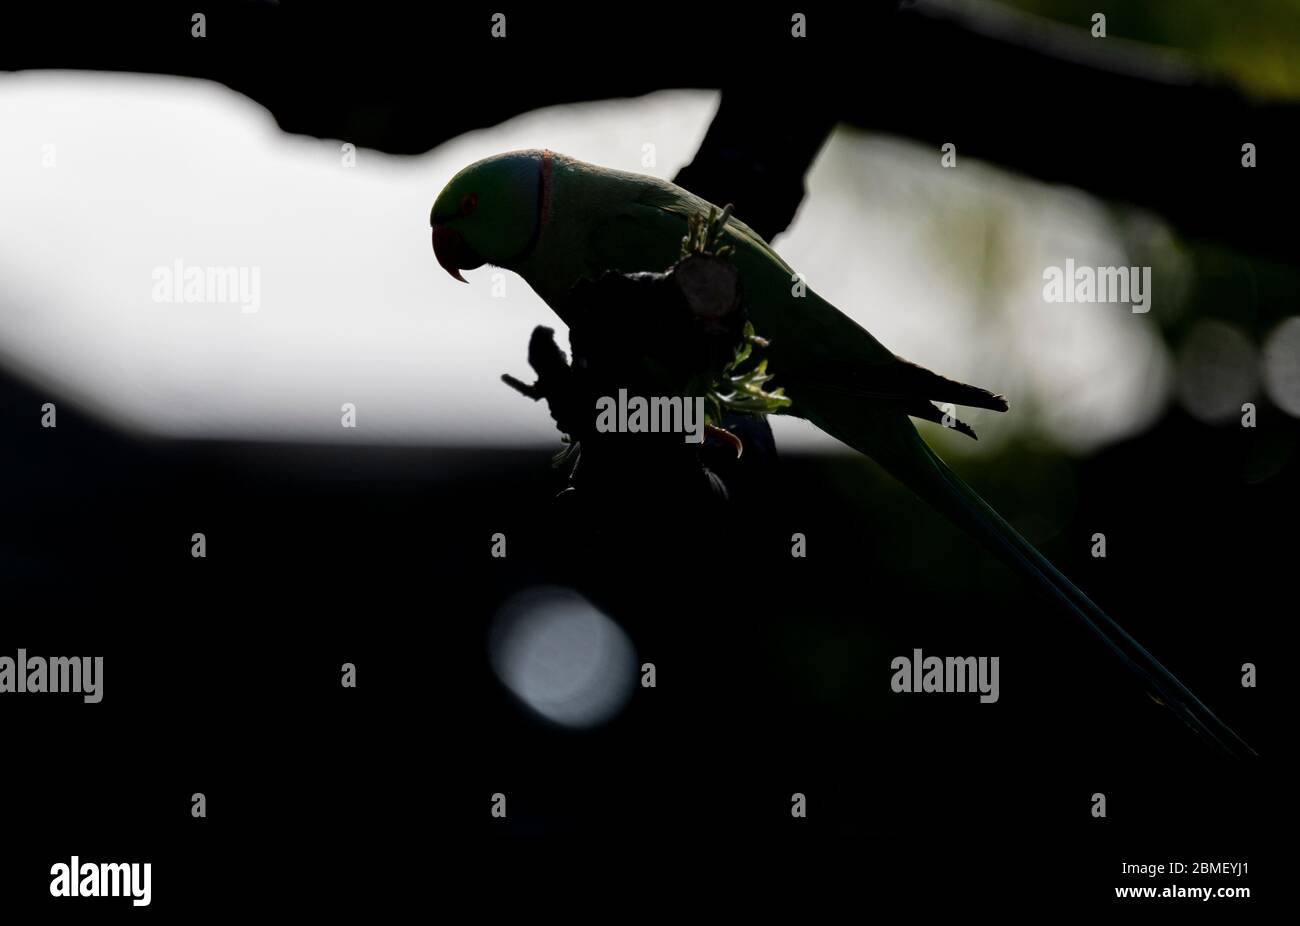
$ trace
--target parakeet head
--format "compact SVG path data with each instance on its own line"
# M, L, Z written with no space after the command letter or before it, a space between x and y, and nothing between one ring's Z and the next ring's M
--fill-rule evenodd
M474 163L458 172L440 193L431 211L432 245L439 264L457 279L466 282L459 271L489 264L508 266L527 256L535 243L545 202L546 188L545 176L549 153L537 149L500 154Z

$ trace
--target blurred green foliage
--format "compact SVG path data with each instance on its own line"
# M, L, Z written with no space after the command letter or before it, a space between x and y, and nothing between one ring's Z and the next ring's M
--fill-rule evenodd
M1106 4L1091 0L1003 0L1004 5L1089 30L1093 13L1100 12L1107 16L1107 37L1135 40L1180 50L1205 67L1224 74L1248 92L1261 97L1300 99L1300 0L1145 0Z

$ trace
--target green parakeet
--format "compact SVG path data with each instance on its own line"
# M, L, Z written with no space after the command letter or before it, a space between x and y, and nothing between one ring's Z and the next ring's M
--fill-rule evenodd
M786 413L802 417L870 458L1047 592L1094 633L1145 683L1150 693L1206 739L1231 754L1253 754L1253 750L1138 643L1051 564L940 460L916 432L911 416L948 424L974 437L972 430L937 408L934 401L1005 411L1006 400L985 390L951 380L897 357L862 327L805 286L773 249L742 222L732 217L723 231L743 283L747 311L756 331L768 341L769 370L792 401ZM544 149L504 153L472 164L456 174L438 196L431 212L432 242L437 261L453 276L464 281L460 271L490 264L517 272L563 320L568 294L580 280L597 278L603 271L662 271L678 260L691 216L708 216L712 205L666 180L594 166Z

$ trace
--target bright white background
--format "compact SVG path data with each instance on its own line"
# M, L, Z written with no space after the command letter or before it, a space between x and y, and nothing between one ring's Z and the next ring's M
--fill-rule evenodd
M596 163L671 177L694 153L718 103L714 92L686 91L542 110L454 140L424 156L396 158L361 148L351 169L342 164L341 143L284 135L261 107L220 85L183 78L30 71L0 78L0 364L131 428L164 435L484 444L555 442L549 416L498 382L503 371L527 378L526 345L532 326L558 322L521 280L509 275L504 298L493 298L490 267L469 273L470 287L453 282L433 261L427 222L432 199L455 170L480 157L518 147L547 147ZM944 373L1009 395L1012 414L971 413L982 442L959 441L969 453L991 448L1017 430L1031 429L1076 450L1139 431L1158 412L1171 389L1171 365L1150 319L1120 306L1044 303L1042 268L1063 263L1127 264L1114 214L1084 194L1016 178L960 156L957 169L941 169L938 153L907 142L839 130L808 177L809 195L792 229L774 244L817 290L865 325L893 350ZM244 315L238 306L155 303L152 272L180 258L185 264L260 267L261 311ZM1172 244L1154 293L1152 313L1174 310L1184 274ZM777 436L784 446L830 442L803 422L780 421ZM359 430L342 431L340 405L357 403ZM1139 219L1146 241L1168 237L1158 223ZM655 166L642 165L646 144L655 145ZM47 145L54 145L54 167L42 166ZM954 438L924 425L932 441Z

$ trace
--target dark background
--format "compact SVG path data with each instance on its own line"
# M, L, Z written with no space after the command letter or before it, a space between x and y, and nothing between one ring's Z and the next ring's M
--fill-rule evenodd
M1142 436L1080 459L1028 444L959 468L972 484L1264 756L1236 764L1214 757L1143 693L1099 645L984 552L860 458L783 454L742 485L726 515L679 507L612 506L593 519L552 504L563 478L547 466L553 447L511 450L153 441L114 431L40 389L3 374L0 393L0 654L104 655L104 702L90 706L71 696L0 698L0 779L5 797L0 903L48 905L49 865L69 859L153 862L154 903L63 901L48 910L157 916L250 910L255 899L321 911L439 909L452 898L504 901L520 875L563 870L530 905L538 913L583 901L620 872L637 898L695 879L739 903L848 893L856 910L947 901L998 911L1024 896L1058 909L1118 906L1121 862L1247 861L1259 896L1290 808L1277 755L1288 746L1280 694L1289 658L1282 629L1293 616L1297 423L1262 400L1258 430L1200 425L1173 406ZM500 107L560 47L583 52L585 68L563 71L555 98L619 95L664 86L710 86L708 55L745 56L763 87L814 58L841 103L892 97L939 65L905 53L852 70L845 31L776 58L754 14L701 14L698 20L608 10L555 20L510 13L512 35L545 29L552 43L513 60L484 60L486 43L466 38L470 12L386 15L359 9L312 32L276 32L257 56L227 56L211 13L206 59L163 62L146 20L98 17L6 35L4 65L240 69L260 97L313 102L292 130L354 138L310 111L368 113L355 87L398 87L380 128L420 151L440 139L409 142L401 105L466 97ZM570 734L530 719L496 681L487 662L487 624L511 593L540 583L574 586L621 624L659 678L605 728ZM1001 700L891 695L889 660L919 646L928 654L1001 656ZM1016 133L1041 101L1027 82L1017 97L966 115L989 140ZM1292 268L1282 265L1281 283L1255 292L1250 322L1260 330L1295 309ZM329 51L349 24L361 32L347 48L352 92L321 84ZM1252 225L1256 251L1230 220L1225 237L1268 270L1279 240ZM39 428L42 402L59 401L59 428ZM508 794L508 820L488 816L494 791ZM789 557L791 532L808 535L808 559ZM1241 688L1240 665L1259 665L1260 688ZM793 791L808 795L809 818L790 819ZM1189 172L1185 187L1217 204L1220 196ZM488 556L493 532L508 534L507 559ZM358 688L339 687L341 663L357 664ZM189 816L192 792L207 794L208 819ZM190 558L192 532L207 534L207 559ZM1107 794L1108 819L1089 816L1093 792ZM1107 533L1107 559L1089 556L1095 530ZM736 863L752 874L722 877Z
M7 383L4 428L29 435L5 451L5 653L104 655L105 699L16 696L4 700L9 831L26 834L7 872L15 890L44 894L49 863L67 856L153 859L157 910L245 903L244 893L217 895L208 861L233 853L249 892L274 894L290 874L329 878L331 901L380 902L372 885L430 852L454 856L428 876L449 891L502 870L495 842L527 868L552 863L554 845L682 860L707 849L735 858L829 851L868 870L854 881L870 897L916 882L1038 894L1072 904L1104 903L1121 861L1203 857L1251 861L1257 886L1268 827L1278 825L1272 754L1284 736L1272 667L1290 594L1289 549L1259 531L1290 501L1284 484L1248 486L1238 478L1250 431L1213 433L1173 418L1151 439L1116 447L1081 466L1073 512L1047 552L1266 757L1243 766L1214 756L1142 692L1094 641L973 544L860 461L785 456L732 519L701 520L693 510L575 523L546 503L560 477L548 468L549 448L516 452L137 442L68 414L54 431L30 428L39 396ZM565 733L529 719L494 679L486 659L488 619L515 589L554 582L579 589L619 621L658 671L658 688L637 691L625 712L596 733ZM892 695L889 660L917 646L929 653L1001 656L1000 701ZM1003 511L1033 504L1011 476L972 477ZM1162 448L1195 440L1197 468L1169 468ZM1091 559L1089 533L1098 519L1108 526L1109 557ZM1260 664L1261 688L1239 687L1241 662ZM508 794L508 820L489 818L490 794ZM808 559L787 555L793 530L808 534ZM189 818L191 792L207 794L208 819ZM189 536L203 527L209 556L191 559ZM792 792L808 795L809 818L790 819ZM1107 793L1109 818L1089 817L1092 792ZM507 559L489 558L490 535L507 533ZM358 688L339 687L341 663L357 664ZM744 558L718 552L732 536L746 536Z

